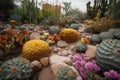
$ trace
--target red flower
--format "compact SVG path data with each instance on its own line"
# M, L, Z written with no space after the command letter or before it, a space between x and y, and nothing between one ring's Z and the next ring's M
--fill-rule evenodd
M117 50L118 53L120 53L120 50Z
M15 68L12 68L12 71L15 72L17 71L17 68L13 67Z

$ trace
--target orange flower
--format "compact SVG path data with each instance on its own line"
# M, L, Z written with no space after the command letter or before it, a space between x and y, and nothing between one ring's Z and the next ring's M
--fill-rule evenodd
M14 34L13 37L16 38L18 37L18 34Z
M29 31L28 30L24 30L24 33L28 35L29 33Z
M17 68L13 67L15 68L12 68L12 71L15 72L17 71Z
M73 72L72 71L68 71L68 75L71 76L73 75Z
M3 35L3 39L7 40L8 39L8 35Z
M3 68L0 68L0 72L3 71Z
M12 33L12 29L10 29L6 32L8 33Z
M81 38L81 43L84 44L85 44L85 38Z

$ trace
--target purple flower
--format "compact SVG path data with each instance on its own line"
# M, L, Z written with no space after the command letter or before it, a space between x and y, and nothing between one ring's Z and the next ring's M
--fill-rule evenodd
M82 80L82 78L83 77L79 76L78 75L77 80Z
M73 61L80 60L81 62L82 58L79 54L77 54L73 56L73 60L75 60Z
M104 72L104 76L108 78L110 77L110 73L108 72Z
M82 66L86 64L87 63L83 60L81 60L80 63Z
M89 62L88 61L85 65L85 69L89 70L93 70L93 63Z
M90 61L94 64L96 64L96 61L94 60Z
M96 64L93 64L93 70L98 71L100 71L100 67Z
M112 70L110 70L110 75L113 79L117 78L118 74L116 71Z
M81 55L84 60L88 60L90 58L85 54L81 54Z
M86 70L85 72L84 70L80 72L81 76L85 78L86 76L87 78L87 75Z

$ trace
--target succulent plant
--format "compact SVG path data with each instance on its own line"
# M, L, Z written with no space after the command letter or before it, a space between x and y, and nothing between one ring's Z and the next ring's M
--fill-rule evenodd
M86 43L84 44L81 43L81 41L78 41L76 45L78 53L79 52L85 52L87 49L87 44Z
M102 40L109 39L113 39L113 34L109 32L103 32L99 34L99 35L101 39Z
M60 31L59 27L57 26L51 26L49 29L51 34L58 34Z
M58 70L57 75L55 79L56 80L77 80L77 75L76 74L71 68L67 67L62 67Z
M29 26L29 30L32 31L34 30L34 27L33 26Z
M70 43L78 41L79 37L79 33L75 30L70 28L65 28L67 29L63 29L60 33L60 39Z
M11 28L13 27L9 24L6 24L6 28Z
M22 25L18 28L21 30L25 30L26 29L25 25Z
M40 58L48 56L50 52L50 48L48 43L42 40L31 40L29 41L28 41L24 44L22 52L23 52L23 57L31 61L36 60L38 60L39 62Z
M120 29L110 29L109 32L112 33L114 38L116 39L120 39Z
M12 59L7 61L3 63L1 67L0 68L0 80L23 80L29 78L31 75L32 70L30 66L30 62L27 60L23 58L14 58Z
M119 66L120 62L120 40L112 39L109 39L102 41L102 44L101 42L97 49L96 55L96 59L97 63L100 67L103 67L100 69L107 70L114 70L119 72L120 74L120 64Z
M79 24L72 23L74 24L71 24L70 28L72 28L76 30L80 29L79 28Z
M101 41L101 39L99 35L94 35L96 34L92 35L90 39L91 39L91 42L98 43L102 42Z

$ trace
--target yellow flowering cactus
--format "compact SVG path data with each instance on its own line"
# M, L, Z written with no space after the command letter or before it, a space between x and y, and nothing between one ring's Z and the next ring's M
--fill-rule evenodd
M76 30L69 28L65 29L63 29L60 33L60 39L65 41L69 43L75 42L78 41L79 37L79 34Z
M26 42L23 47L22 54L23 52L23 57L31 61L36 60L40 60L40 58L44 57L49 56L50 50L49 44L46 42L42 40L31 40L27 42Z

